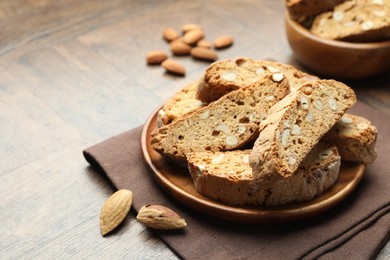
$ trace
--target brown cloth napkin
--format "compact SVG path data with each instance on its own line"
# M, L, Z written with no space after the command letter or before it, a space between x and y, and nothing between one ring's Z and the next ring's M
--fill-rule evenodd
M168 246L179 256L186 259L269 259L367 259L375 257L381 248L389 238L390 234L390 168L388 160L390 156L390 118L385 114L358 102L350 112L368 118L378 127L379 135L377 145L379 156L375 163L368 166L364 178L356 190L345 200L339 205L322 215L300 222L278 225L259 226L234 224L217 220L190 209L165 193L154 181L150 170L143 160L140 143L142 126L136 128L95 145L83 151L85 159L97 170L107 175L117 189L126 188L133 191L134 196L133 207L138 211L143 204L161 204L169 207L185 218L188 225L185 229L177 231L155 231Z

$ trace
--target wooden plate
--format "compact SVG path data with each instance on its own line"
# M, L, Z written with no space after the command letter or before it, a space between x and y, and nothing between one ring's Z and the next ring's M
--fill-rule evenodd
M257 207L235 206L227 205L203 196L196 191L189 173L187 169L174 164L161 157L158 153L154 151L150 145L151 138L150 134L157 126L157 109L149 118L145 124L142 134L141 142L144 159L151 168L151 175L157 182L169 195L193 209L218 219L232 222L250 224L258 224L281 223L300 220L318 215L335 206L352 193L362 179L365 169L365 165L361 164L354 164L342 163L338 179L334 186L323 194L316 197L309 202L293 203L277 207Z

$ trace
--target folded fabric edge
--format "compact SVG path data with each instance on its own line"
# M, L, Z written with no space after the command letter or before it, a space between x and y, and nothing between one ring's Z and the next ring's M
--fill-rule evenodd
M299 259L316 259L343 245L353 238L358 234L363 231L372 226L380 219L390 213L390 203L383 206L370 214L355 225L333 237L309 251L302 255ZM380 238L377 244L383 246L388 240L389 234L384 237ZM374 256L381 250L381 246L377 246L379 247L373 252Z

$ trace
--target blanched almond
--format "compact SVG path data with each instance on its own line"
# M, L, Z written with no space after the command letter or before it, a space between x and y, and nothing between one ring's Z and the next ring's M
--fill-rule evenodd
M214 41L214 45L216 49L219 49L226 48L232 45L234 41L232 37L230 36L223 36L216 38Z
M274 73L272 76L272 80L276 82L279 82L283 80L284 76L284 74L282 73Z
M237 74L231 71L225 71L227 72L223 72L221 75L221 78L227 81L234 81L236 79L237 75Z
M171 59L167 59L161 64L164 69L168 72L179 75L185 75L185 69L183 65L176 61Z
M165 28L163 31L163 37L166 41L170 42L178 38L179 38L179 34L175 29L171 28Z
M230 135L226 137L226 145L229 146L233 146L237 145L239 140L238 139L237 137L233 135Z
M209 61L214 61L218 59L218 56L216 52L210 49L208 49L200 47L196 47L191 50L191 56L198 59Z
M168 56L164 51L156 50L152 50L147 53L146 60L148 64L160 64L165 60L169 57Z

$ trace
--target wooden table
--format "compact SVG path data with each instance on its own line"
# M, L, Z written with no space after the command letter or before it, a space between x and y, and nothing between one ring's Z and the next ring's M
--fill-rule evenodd
M1 199L0 228L0 259L63 258L147 258L176 259L175 254L147 229L135 220L133 211L116 235L104 238L100 235L99 222L100 208L113 190L106 180L89 168L81 153L83 149L107 138L142 124L154 109L183 86L198 79L209 63L185 57L174 57L187 68L187 75L183 77L169 75L159 66L146 66L145 59L146 52L153 49L169 50L161 36L163 28L168 26L179 29L183 23L192 22L202 25L209 40L225 34L235 36L235 42L232 47L218 52L220 59L241 56L246 56L256 59L270 58L295 65L302 69L293 57L284 34L284 7L282 1L263 0L231 1L181 1L91 0L87 1L67 0L54 1L46 0L15 0L0 2L0 192ZM382 76L372 80L351 83L362 100L390 115L390 76ZM377 258L383 259L390 255L390 247L388 243Z

